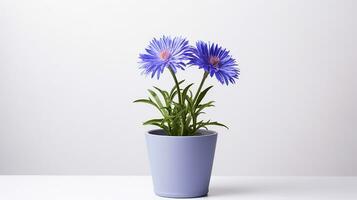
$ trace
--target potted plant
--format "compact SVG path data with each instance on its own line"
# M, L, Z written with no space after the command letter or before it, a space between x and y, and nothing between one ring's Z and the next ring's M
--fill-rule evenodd
M199 40L195 46L190 46L186 39L179 37L173 38L164 36L161 38L152 40L147 48L145 53L139 55L140 63L140 67L144 74L159 78L164 71L169 71L174 81L174 85L171 90L164 90L157 87L149 91L150 97L146 99L139 99L133 102L147 103L157 109L162 118L151 119L143 123L145 125L153 125L160 128L146 132L146 139L155 193L160 196L181 198L184 197L195 197L204 196L208 193L208 189L214 156L217 134L215 131L208 130L209 125L228 127L216 121L206 121L198 119L205 109L214 106L214 101L204 101L204 97L213 86L204 87L205 80L209 77L215 76L220 83L225 84L234 83L238 79L239 73L235 59L233 59L227 50L213 43L206 43ZM185 85L184 80L178 80L176 74L179 69L185 70L186 66L197 66L203 70L203 77L196 91L192 90L193 83Z

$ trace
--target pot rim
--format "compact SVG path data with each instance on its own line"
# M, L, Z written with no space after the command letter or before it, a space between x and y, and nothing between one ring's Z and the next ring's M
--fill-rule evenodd
M199 135L185 136L174 136L166 135L156 134L153 132L163 132L163 129L152 129L154 130L150 130L145 133L146 135L155 137L159 137L176 138L190 138L205 137L209 137L218 135L216 131L211 130L199 129L198 131L202 132L204 133Z

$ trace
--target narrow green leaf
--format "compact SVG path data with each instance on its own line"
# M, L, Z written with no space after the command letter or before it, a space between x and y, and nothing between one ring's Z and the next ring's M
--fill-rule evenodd
M161 108L165 108L167 111L169 115L171 112L171 103L172 99L169 96L168 92L164 90L162 90L159 88L154 86L154 88L158 91L159 91L163 98L165 102L165 105L167 106Z
M148 103L146 102L150 100L146 99L138 99L132 102L135 103L139 103L137 102Z
M217 122L207 122L209 123L204 123L205 126L212 125L225 127L225 128L229 129L227 126L221 123Z
M176 89L170 96L170 100L172 101L177 94L177 93Z
M198 106L206 94L213 86L209 86L209 87L202 91L199 95L196 102L195 101L195 105L197 108L197 104Z
M134 101L134 103L146 103L154 106L158 108L158 107L150 98L148 99L139 99Z
M204 112L197 112L196 115L197 116L201 114L207 114Z
M174 92L175 90L176 92L176 86L173 86L173 87L170 92L170 95L171 97ZM182 80L178 82L178 85L182 84L185 80Z
M155 89L160 92L160 93L165 100L167 100L167 99L169 95L167 91L162 90L159 88L154 86Z
M200 112L204 109L210 107L214 107L214 101L210 101L210 102L203 104L198 105L196 109L198 110L195 112Z
M163 121L163 119L152 119L147 121L146 121L142 124L145 125L150 125L148 124L155 125L157 123L162 123Z
M154 99L157 104L159 107L160 108L164 107L163 106L163 105L157 94L153 91L149 89L148 90L149 92Z
M193 84L192 82L191 84L190 84L184 88L184 89L182 93L182 99L186 99L187 95L187 93L189 89Z
M187 127L188 127L192 118L193 117L189 116L186 118L186 122L185 123Z

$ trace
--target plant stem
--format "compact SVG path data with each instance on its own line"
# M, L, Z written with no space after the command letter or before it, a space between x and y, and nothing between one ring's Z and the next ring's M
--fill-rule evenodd
M209 73L205 71L203 75L203 77L200 84L196 94L194 98L193 102L194 106L199 95L199 93L200 93L204 83Z
M169 70L174 80L176 86L178 98L179 103L182 107L183 102L180 89L178 81L174 71L173 71L171 67L169 67ZM181 131L181 136L183 136L184 132L184 128L185 116L183 115L181 115L180 124L181 122L181 128L180 133Z
M195 105L198 97L200 93L204 83L209 73L205 71L203 75L202 79L196 94L194 98L193 103L194 108L193 112L197 112L194 110L196 110L196 106ZM192 118L193 122L193 126L194 132L193 132L194 134L197 130L196 129L197 116L193 116Z
M176 87L177 91L179 104L183 103L182 102L181 98L181 94L179 84L175 74L171 67L168 67L171 74L172 75L175 82Z

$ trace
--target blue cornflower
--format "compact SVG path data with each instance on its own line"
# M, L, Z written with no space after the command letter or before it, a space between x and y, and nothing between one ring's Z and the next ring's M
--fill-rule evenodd
M179 37L174 37L173 39L170 37L164 36L158 40L155 38L150 42L149 46L145 49L147 53L143 54L140 54L139 57L141 60L139 63L141 64L140 68L143 69L143 73L147 75L151 73L151 77L157 76L158 79L163 72L166 67L170 67L176 74L177 68L183 69L184 71L185 62L191 54L191 49L186 39Z
M191 55L189 65L196 65L203 69L210 74L211 78L214 74L216 77L222 84L235 83L235 79L238 79L239 73L240 75L240 70L235 66L238 66L235 60L229 55L229 51L220 47L216 44L212 44L203 42L199 40L196 44L196 48L193 48L193 54Z

